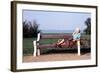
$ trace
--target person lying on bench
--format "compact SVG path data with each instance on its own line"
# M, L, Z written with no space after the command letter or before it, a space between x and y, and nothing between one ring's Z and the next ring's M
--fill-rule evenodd
M74 45L76 45L74 44L78 41L80 41L81 34L80 33L80 29L78 28L76 28L72 35L73 37L73 39L71 40L63 39L59 39L56 44L56 46L61 48L61 47L65 46L70 47L68 46L72 47Z
M56 46L61 48L62 46L66 44L65 41L65 39L59 39L56 44Z

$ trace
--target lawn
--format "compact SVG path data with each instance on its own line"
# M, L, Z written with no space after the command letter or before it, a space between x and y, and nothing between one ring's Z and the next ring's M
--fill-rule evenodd
M35 38L24 38L23 41L23 54L32 54L33 50L33 45L32 44L33 40L37 39Z

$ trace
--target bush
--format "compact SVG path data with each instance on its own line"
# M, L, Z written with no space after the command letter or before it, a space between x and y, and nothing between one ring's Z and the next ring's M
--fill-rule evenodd
M85 30L83 31L87 34L91 34L91 18L87 18L85 22L86 27L87 26Z
M36 21L33 21L33 23L29 21L24 21L23 24L23 37L26 38L37 37L37 32L38 34L40 32L39 27L39 23L38 25Z

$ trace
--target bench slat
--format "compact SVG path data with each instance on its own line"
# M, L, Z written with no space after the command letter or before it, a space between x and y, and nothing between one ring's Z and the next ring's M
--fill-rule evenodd
M41 49L46 48L50 47L48 48L54 48L56 46L53 44L46 44L44 45L38 45L37 47Z
M60 47L58 47L54 44L44 44L42 45L41 45L36 46L40 49L53 48L67 48L65 49L70 48L71 48L71 47L70 47L67 45ZM72 46L73 49L74 48L76 48L76 45Z
M65 40L65 38L68 39L73 37L70 35L62 34L50 35L45 35L47 34L41 36L42 39L56 39L54 38L59 39L60 39L64 38Z

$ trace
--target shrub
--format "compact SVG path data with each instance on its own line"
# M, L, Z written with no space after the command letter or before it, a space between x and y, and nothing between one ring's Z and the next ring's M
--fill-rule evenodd
M40 32L39 27L39 23L38 25L36 21L33 21L33 23L29 21L24 21L23 24L23 37L26 38L37 37L37 32L38 34Z

